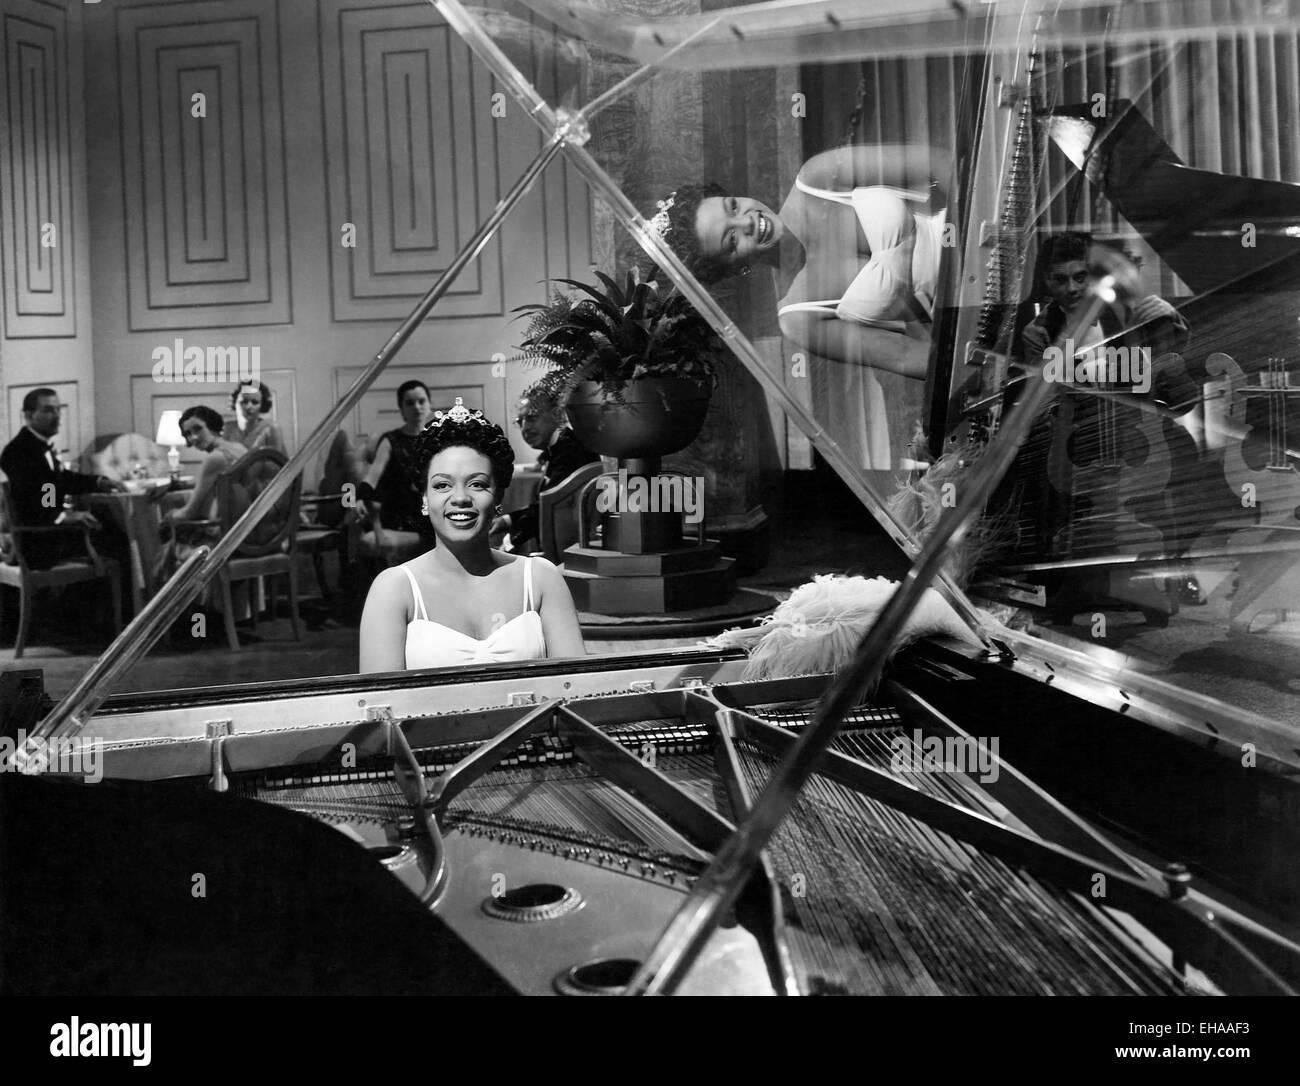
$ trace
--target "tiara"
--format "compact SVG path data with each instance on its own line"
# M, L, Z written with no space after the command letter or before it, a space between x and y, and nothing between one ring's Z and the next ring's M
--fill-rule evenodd
M676 194L675 192L657 202L658 212L649 220L649 227L657 233L661 239L666 240L671 228L671 221L669 213L674 204Z
M461 397L456 397L453 406L445 412L440 410L434 412L434 420L427 425L426 429L438 429L444 424L449 422L464 425L472 422L489 427L495 425L480 411L466 408Z

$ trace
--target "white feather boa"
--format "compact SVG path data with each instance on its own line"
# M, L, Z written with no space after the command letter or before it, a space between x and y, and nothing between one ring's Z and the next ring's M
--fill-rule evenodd
M869 579L860 576L816 575L811 582L798 587L760 626L726 631L706 643L714 647L741 647L751 653L743 678L753 680L835 672L850 662L858 645L899 585L881 576ZM979 645L978 640L944 598L935 589L927 589L892 646L890 656L917 639L934 634L945 634Z

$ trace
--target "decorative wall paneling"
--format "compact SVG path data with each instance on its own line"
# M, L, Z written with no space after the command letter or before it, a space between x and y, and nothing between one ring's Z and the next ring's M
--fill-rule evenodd
M289 274L286 168L284 156L278 6L255 0L224 0L211 4L149 4L118 9L115 21L120 97L120 142L125 215L124 230L131 331L291 323L292 307Z
M156 435L159 420L164 410L182 410L195 405L209 406L229 420L234 416L229 397L234 385L163 383L155 382L150 374L132 374L129 381L130 393L131 420L126 428L152 439ZM299 393L295 370L290 368L263 367L260 379L273 390L273 410L270 417L280 426L287 446L291 451L298 446L301 435L299 425ZM197 465L203 457L197 451L181 446L182 462Z
M27 0L10 0L0 22L0 43L3 47L3 108L0 112L0 198L4 199L0 245L3 249L4 332L7 338L68 337L76 335L75 295L72 268L77 240L73 222L70 175L71 162L66 13L54 5Z

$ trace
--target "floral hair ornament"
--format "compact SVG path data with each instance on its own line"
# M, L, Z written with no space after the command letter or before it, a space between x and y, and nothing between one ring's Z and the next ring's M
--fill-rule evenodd
M659 209L649 222L649 227L657 233L661 239L666 240L671 228L670 211L675 202L676 192L670 194L665 198L657 201L657 208Z
M494 425L481 411L466 408L461 397L456 397L453 406L445 412L440 410L434 412L434 418L425 429L434 430L439 428L445 423L450 422L463 425L473 422L481 425L490 427Z

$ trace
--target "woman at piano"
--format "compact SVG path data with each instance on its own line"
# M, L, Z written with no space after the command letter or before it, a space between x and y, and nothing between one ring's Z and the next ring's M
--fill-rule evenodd
M360 630L360 672L368 673L586 655L572 597L558 569L544 558L516 556L490 548L489 531L513 472L514 451L501 428L457 399L451 410L438 412L421 435L416 460L424 490L423 510L437 539L436 547L408 562L382 571L367 595Z
M952 156L920 145L845 146L813 157L802 166L779 213L750 196L730 193L713 183L682 186L663 200L651 224L704 284L768 269L775 277L780 332L798 348L836 365L812 367L814 409L839 441L855 452L864 469L889 469L912 438L928 367L931 320L945 230L945 199L937 179L948 176Z

